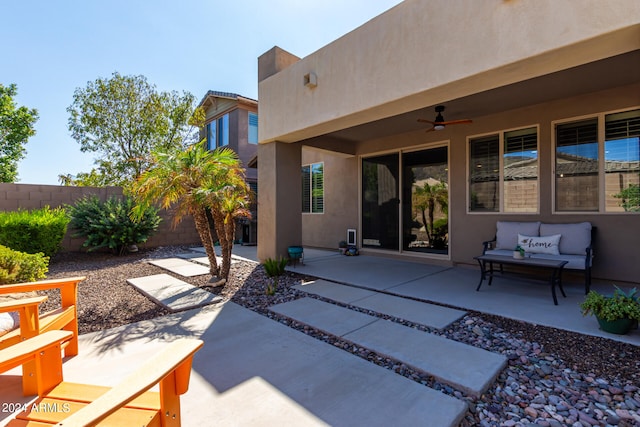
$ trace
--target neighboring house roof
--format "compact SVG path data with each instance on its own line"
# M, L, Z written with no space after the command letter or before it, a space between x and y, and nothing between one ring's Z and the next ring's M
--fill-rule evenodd
M597 175L599 172L598 160L592 158L561 153L556 156L556 173L568 176L589 175ZM533 179L538 178L538 168L536 159L520 159L510 162L504 169L504 180ZM618 171L623 172L633 172L637 173L640 169L640 163L637 161L616 161L605 161L605 172L612 172ZM492 181L497 181L499 177L497 165L494 167L487 167L482 171L474 171L473 178L473 182Z
M209 90L202 99L198 105L199 107L204 105L209 99L214 98L223 98L254 103L258 104L258 101L235 93L227 92L215 91Z

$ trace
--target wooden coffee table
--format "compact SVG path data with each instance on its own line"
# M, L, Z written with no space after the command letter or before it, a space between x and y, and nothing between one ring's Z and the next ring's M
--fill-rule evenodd
M508 256L492 255L482 255L473 258L478 261L481 269L481 278L476 290L479 291L484 280L488 279L488 285L491 285L493 277L496 273L502 274L502 265L514 265L526 267L549 269L552 272L549 280L554 304L558 306L555 287L558 286L563 296L566 297L562 284L561 277L564 266L569 262L564 260L553 260L533 258L516 259ZM494 264L501 266L498 272L494 268Z

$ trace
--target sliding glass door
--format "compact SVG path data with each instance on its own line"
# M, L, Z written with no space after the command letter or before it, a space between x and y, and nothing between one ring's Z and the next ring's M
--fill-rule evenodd
M448 254L448 147L438 147L424 150L390 154L362 159L362 247L430 253Z
M412 152L402 153L403 177L403 201L402 206L403 222L402 226L403 234L403 251L448 254L448 203L449 199L448 176L448 159L447 146Z
M391 154L363 159L362 166L362 246L395 250L399 250L399 154Z

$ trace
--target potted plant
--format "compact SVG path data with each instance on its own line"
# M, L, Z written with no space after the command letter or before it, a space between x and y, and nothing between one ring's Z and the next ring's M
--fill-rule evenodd
M345 240L341 240L338 246L340 253L344 255L346 250L347 250L348 246L347 242Z
M616 286L613 295L603 295L594 291L590 291L580 306L583 315L594 314L602 330L608 332L616 334L626 334L637 321L640 320L640 301L636 296L638 289L634 288L628 294Z
M525 255L525 250L519 245L517 245L514 249L513 254L513 258L518 259L524 259Z

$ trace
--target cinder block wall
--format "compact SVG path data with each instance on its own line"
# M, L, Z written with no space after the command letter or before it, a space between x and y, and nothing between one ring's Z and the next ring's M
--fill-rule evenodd
M0 183L0 211L31 210L48 206L52 208L72 204L78 199L88 195L96 195L103 201L113 195L122 196L122 187L75 187L67 186ZM200 240L191 217L186 218L173 230L172 225L172 218L170 212L162 209L159 214L162 220L157 232L144 244L138 246L149 248L161 246L200 244ZM72 230L69 230L63 240L62 245L64 251L76 251L85 250L82 246L84 238L71 238Z

